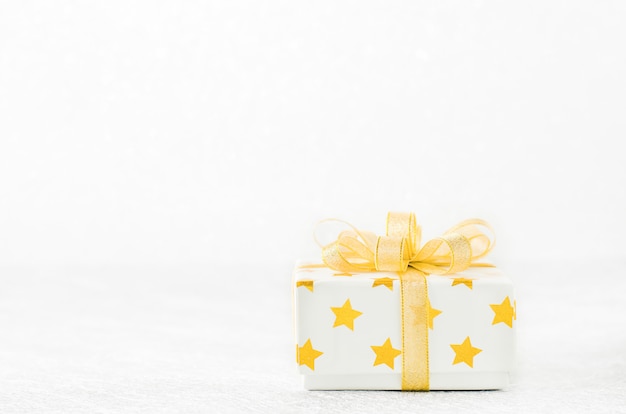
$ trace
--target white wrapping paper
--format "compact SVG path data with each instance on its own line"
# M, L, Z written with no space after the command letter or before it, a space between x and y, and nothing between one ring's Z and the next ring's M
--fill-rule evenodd
M327 268L299 268L295 270L294 287L297 358L306 389L343 389L402 390L402 346L400 280L398 273L388 272L344 274ZM442 390L500 389L508 386L514 365L516 316L512 282L495 268L478 268L451 275L427 277L431 326L428 332L430 390Z

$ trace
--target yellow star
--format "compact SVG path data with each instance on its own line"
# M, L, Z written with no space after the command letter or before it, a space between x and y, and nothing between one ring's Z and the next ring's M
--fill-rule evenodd
M429 300L428 302L429 314L429 327L431 330L434 329L434 318L438 316L443 312L437 309L433 308L432 307Z
M312 370L314 370L315 359L322 355L324 353L317 350L313 349L310 339L307 339L303 347L299 347L297 355L299 366L304 365L308 366Z
M512 328L513 320L515 317L515 309L511 304L508 295L501 304L489 304L495 314L492 325L499 323L503 323L507 325Z
M514 300L514 312L513 317L515 321L517 319L516 308L516 300Z
M401 354L400 350L393 348L389 338L388 337L382 346L371 346L372 350L375 352L376 356L373 366L376 366L381 364L385 364L394 370L394 359Z
M334 313L336 317L333 327L344 325L350 329L350 330L354 330L354 320L363 313L353 309L352 310L351 304L348 298L342 307L331 307L331 309Z
M473 289L473 280L475 279L467 278L454 278L452 284L452 286L460 285L462 284L468 287L469 289Z
M472 346L469 336L467 336L463 343L458 345L454 344L450 345L456 354L453 363L453 365L463 362L467 364L469 367L473 368L473 358L479 353L483 351L478 348Z
M296 287L300 287L302 286L312 292L314 291L314 281L312 280L300 280L296 282Z
M393 280L395 280L388 277L381 277L383 278L378 278L374 279L374 281L372 287L383 286L387 287L389 290L393 291Z
M349 277L353 276L353 274L346 272L343 272L339 273L334 273L333 276L345 276Z

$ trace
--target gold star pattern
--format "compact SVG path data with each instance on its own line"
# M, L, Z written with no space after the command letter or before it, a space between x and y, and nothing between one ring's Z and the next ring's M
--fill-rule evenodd
M372 287L383 286L387 287L390 291L393 291L393 281L395 280L388 277L381 277L383 278L378 278L374 279L374 281L372 285Z
M314 281L312 280L300 280L296 282L296 287L304 287L310 291L310 292L314 292Z
M514 306L513 304L514 309L513 318L515 320L517 319L516 308L516 300L514 300Z
M442 313L442 311L434 308L432 308L430 301L428 301L429 315L429 327L431 330L434 329L434 318L438 316Z
M362 314L362 312L356 310L351 307L350 299L347 299L342 307L330 307L336 317L333 327L344 325L351 330L354 330L354 320Z
M462 284L468 287L469 289L473 289L473 280L475 279L467 278L454 278L452 284L452 286L460 285Z
M454 365L460 363L466 363L469 367L473 368L473 360L476 355L483 350L472 346L469 335L463 342L462 344L450 344L451 347L455 353L455 357L452 364Z
M515 317L515 309L511 305L509 297L507 295L501 304L490 304L491 309L493 310L495 314L491 325L495 325L498 323L503 323L507 325L512 329L513 321Z
M297 355L299 366L304 365L308 366L312 370L314 370L315 359L324 354L322 352L314 349L309 338L308 338L303 347L299 347Z
M353 276L353 274L346 272L343 272L339 273L334 273L333 276L338 276L349 277Z
M371 346L372 350L375 352L376 356L373 366L376 366L381 364L385 364L392 369L394 369L394 359L401 354L400 350L393 348L389 337L382 346Z

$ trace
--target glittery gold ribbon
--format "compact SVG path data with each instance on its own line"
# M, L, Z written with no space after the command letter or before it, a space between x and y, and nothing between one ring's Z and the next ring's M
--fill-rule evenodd
M471 219L460 222L442 235L427 242L421 247L421 227L417 225L414 213L403 213L389 212L387 218L386 236L378 236L373 233L360 230L348 223L340 220L330 219L326 221L339 221L348 225L351 229L340 233L337 239L331 243L322 247L322 258L326 266L342 272L394 271L399 273L401 286L402 338L403 363L402 368L402 390L429 390L428 320L429 316L429 308L426 276L430 274L440 275L460 272L470 267L486 267L492 264L476 262L488 254L494 246L495 238L481 231L480 227L486 228L493 235L493 230L487 222L479 219Z
M402 391L429 391L429 367L428 324L429 312L426 276L417 270L411 269L402 275L400 279L401 287L401 302L402 362Z
M409 267L426 274L445 274L461 272L471 266L491 266L484 263L477 262L491 251L495 242L478 227L484 227L493 234L493 230L487 222L479 219L470 219L461 222L447 231L441 236L430 240L420 247L421 237L421 227L417 225L414 213L401 213L389 212L387 219L387 230L385 236L378 236L371 232L360 230L345 222L352 229L341 232L336 240L322 247L322 259L328 267L344 272L360 272L389 271L406 272ZM333 219L326 221L343 221Z

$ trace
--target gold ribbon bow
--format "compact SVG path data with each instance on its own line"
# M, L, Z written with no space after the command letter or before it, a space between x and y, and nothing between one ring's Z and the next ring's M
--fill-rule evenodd
M360 230L345 222L352 229L341 232L335 241L322 247L322 259L328 267L344 272L362 272L387 271L406 272L409 267L425 274L447 274L460 272L472 266L490 266L492 265L476 261L486 256L493 248L495 240L480 230L479 226L485 227L493 234L493 230L487 222L479 219L471 219L460 222L442 235L427 242L421 247L421 227L417 225L414 213L389 212L387 218L386 236L378 236L371 232Z
M493 230L487 222L479 219L466 220L454 226L442 235L427 242L421 247L421 227L417 225L414 213L399 213L389 212L387 218L386 236L377 236L373 233L360 230L345 222L351 229L340 233L335 241L322 247L322 257L326 266L344 272L396 271L400 275L401 295L402 365L402 390L429 391L429 369L428 324L430 308L426 275L431 274L441 275L460 272L470 267L491 267L491 264L476 262L488 254L494 246L495 239L480 231L480 227L484 227L494 234Z

